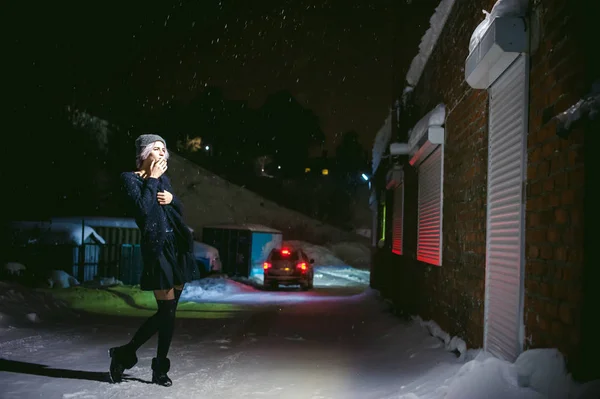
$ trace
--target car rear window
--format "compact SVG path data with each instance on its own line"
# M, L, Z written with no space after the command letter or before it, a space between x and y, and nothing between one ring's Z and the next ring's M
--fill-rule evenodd
M289 255L282 255L280 251L278 250L273 250L271 254L271 260L275 261L282 260L288 260L295 261L299 260L299 256L298 252L294 251Z

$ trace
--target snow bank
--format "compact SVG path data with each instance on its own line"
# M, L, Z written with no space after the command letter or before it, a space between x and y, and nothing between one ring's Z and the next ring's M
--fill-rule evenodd
M467 353L467 346L464 340L456 336L452 337L439 326L436 322L431 320L427 321L423 321L419 316L412 318L422 326L426 328L431 335L439 339L444 342L446 350L453 352L457 352L459 355L459 359L464 359Z
M68 288L74 286L80 285L79 281L75 278L64 271L60 270L52 270L50 276L47 281L50 288Z
M294 249L302 249L310 259L314 259L314 262L313 266L343 266L347 265L345 261L339 258L328 248L303 241L295 240L283 241L283 246Z
M371 261L371 251L369 247L360 243L354 242L342 242L334 244L329 244L327 247L335 256L343 261L347 264L356 268L365 269L369 269Z
M79 316L69 309L67 303L56 299L52 296L43 292L29 289L18 284L4 282L0 281L0 328L5 328L31 324L62 317L72 318Z
M496 17L513 16L524 16L527 12L529 0L498 0L494 5L490 13L484 10L481 11L486 15L484 19L475 29L470 39L469 46L469 53L470 55L477 45L478 45L490 26Z
M419 316L413 317L413 321L426 328L429 334L443 342L446 350L460 353L458 361L466 361L455 374L443 381L431 381L437 388L434 395L417 395L415 391L403 397L413 397L419 399L433 398L456 399L506 399L588 399L600 397L600 380L582 384L575 383L567 371L564 356L556 349L532 349L524 352L512 363L498 358L482 350L467 350L466 342L458 337L452 337L433 321L423 321Z
M408 72L406 76L406 80L408 84L414 87L417 85L422 74L424 68L432 52L443 29L454 4L455 0L441 0L430 20L430 26L422 38L419 47L419 52L412 61Z
M186 284L181 297L183 301L200 302L206 300L215 300L227 298L234 295L252 293L257 291L255 289L244 284L225 278L205 278L200 280L194 281Z

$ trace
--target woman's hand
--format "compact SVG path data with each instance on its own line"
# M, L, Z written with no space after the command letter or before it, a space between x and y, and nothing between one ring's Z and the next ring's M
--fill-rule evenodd
M167 205L171 203L173 199L173 195L169 192L165 190L165 191L157 193L157 198L160 205Z
M150 177L157 178L157 179L161 177L167 169L167 162L164 158L158 161L153 161L150 168Z

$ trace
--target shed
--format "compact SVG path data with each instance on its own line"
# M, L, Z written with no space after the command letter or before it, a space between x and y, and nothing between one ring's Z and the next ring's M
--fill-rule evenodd
M221 258L222 268L222 272L231 276L238 276L249 277L252 273L252 268L259 266L264 262L270 252L274 248L281 248L283 237L281 231L263 225L255 224L221 224L204 227L202 236L204 242L216 248L219 252Z
M113 277L117 278L127 285L134 285L139 284L143 266L140 247L141 237L141 232L133 218L117 217L98 217L74 216L72 217L62 217L52 218L52 222L63 222L83 224L90 226L104 238L105 242L100 251L99 262L99 272L105 277Z
M105 244L105 240L90 226L76 223L32 221L11 222L13 258L34 270L43 271L54 269L64 270L81 281L92 280L98 273L98 266L100 247Z

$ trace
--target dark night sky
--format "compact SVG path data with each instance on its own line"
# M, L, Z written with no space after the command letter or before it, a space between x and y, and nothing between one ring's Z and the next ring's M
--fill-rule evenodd
M121 112L140 112L169 105L170 100L189 101L207 85L223 87L227 99L246 99L252 107L259 107L267 95L281 89L288 89L303 104L317 113L327 138L327 146L331 151L339 134L351 129L358 131L364 146L370 148L375 134L384 121L391 97L392 47L390 0L363 1L359 0L285 0L237 1L217 0L142 2L116 2L110 1L91 3L19 5L12 23L14 57L18 84L14 88L24 103L16 107L43 107L44 101L60 104L76 103L110 119L117 99L128 104Z

